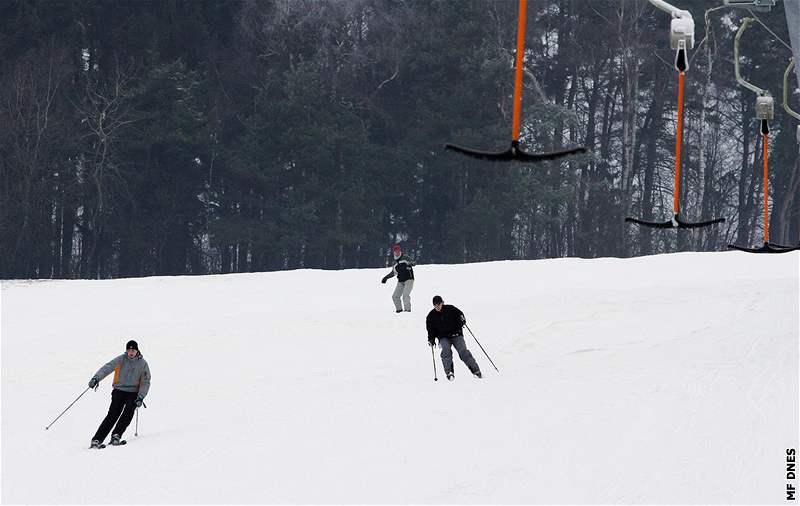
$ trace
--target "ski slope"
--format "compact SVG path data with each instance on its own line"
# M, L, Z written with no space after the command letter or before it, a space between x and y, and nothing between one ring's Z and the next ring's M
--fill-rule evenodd
M800 300L799 254L761 255L727 252L674 254L630 259L567 259L417 266L412 313L395 314L390 298L394 283L379 284L387 269L332 271L304 270L254 274L99 281L15 281L2 283L2 502L49 504L455 503L459 504L624 503L785 504L785 449L798 447L798 344ZM136 338L153 374L147 409L140 409L138 438L131 423L125 447L89 450L87 445L109 406L111 377L83 396L48 432L43 429L84 390L94 371L123 350L130 338ZM438 355L436 383L423 322L435 293L464 311L470 327L501 371L497 374L469 333L466 340L485 376L476 380L456 357L456 381L443 381Z

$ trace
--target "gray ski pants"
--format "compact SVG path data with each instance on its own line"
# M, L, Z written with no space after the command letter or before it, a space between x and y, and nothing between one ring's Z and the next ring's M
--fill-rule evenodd
M403 282L398 282L393 293L392 297L396 310L401 311L403 310L403 304L405 307L405 311L411 311L411 305L410 294L413 289L414 281L412 278ZM402 297L402 305L401 302L401 295Z
M442 348L441 353L441 357L444 369L446 374L452 373L454 369L451 346L455 347L460 359L465 363L472 373L480 372L479 367L473 356L466 346L465 340L463 336L458 335L443 338L439 338L439 344Z

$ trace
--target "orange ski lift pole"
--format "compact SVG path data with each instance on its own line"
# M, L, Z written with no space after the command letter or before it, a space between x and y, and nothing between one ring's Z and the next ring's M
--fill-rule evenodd
M530 153L523 151L519 148L519 140L523 70L523 64L526 18L526 8L527 0L519 0L517 43L515 62L515 78L513 112L512 138L510 147L506 151L494 152L481 151L456 145L449 143L445 144L445 148L477 159L493 161L511 161L534 162L554 160L573 154L586 153L587 149L582 146L567 148L550 152L540 153Z
M680 216L679 198L680 194L682 135L683 125L684 87L685 72L688 68L687 50L694 46L694 22L690 12L675 7L662 0L648 0L656 7L670 14L672 18L670 28L670 48L676 50L675 61L675 68L678 72L678 91L676 137L675 152L675 169L673 199L673 215L670 220L662 222L655 222L637 218L627 217L625 221L631 223L652 228L699 228L723 222L724 218L698 222L686 222Z
M739 62L739 46L742 35L754 18L744 18L734 41L734 54L735 74L737 82L747 89L757 94L755 110L756 119L760 120L760 133L762 137L763 181L763 246L756 248L752 248L730 244L729 248L752 253L782 253L799 249L800 246L794 247L776 244L769 242L769 167L768 163L769 127L769 120L774 119L774 101L767 90L758 87L748 82L741 76Z

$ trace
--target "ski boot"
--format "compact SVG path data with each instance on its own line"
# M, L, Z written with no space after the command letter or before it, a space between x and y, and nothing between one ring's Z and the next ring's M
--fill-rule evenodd
M120 436L117 434L113 434L112 436L109 444L113 446L117 446L126 444L126 440L121 440Z

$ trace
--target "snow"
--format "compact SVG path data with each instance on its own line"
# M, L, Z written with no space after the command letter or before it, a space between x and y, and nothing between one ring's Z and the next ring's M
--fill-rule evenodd
M331 271L305 270L255 274L97 281L11 281L2 283L2 502L49 504L455 503L462 504L575 503L783 503L785 499L785 450L798 447L798 349L800 301L799 254L761 255L727 252L674 254L628 259L567 259L417 266L412 313L395 314L390 298L394 283L379 284L387 269ZM128 446L89 451L88 444L110 403L111 377L83 396L48 432L43 429L84 390L94 371L123 350L130 338L136 339L154 375L147 406L127 431ZM498 375L470 334L466 342L483 369L484 379L474 379L456 357L456 382L445 381L438 355L436 383L423 322L435 293L464 311L470 327L501 371Z

